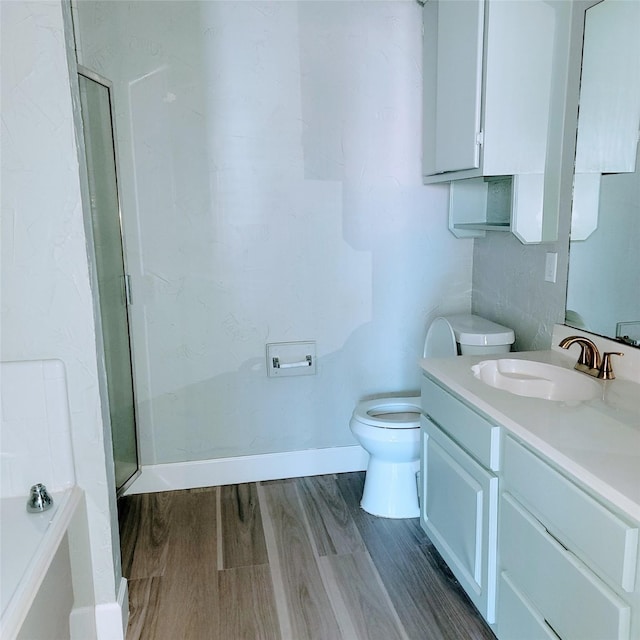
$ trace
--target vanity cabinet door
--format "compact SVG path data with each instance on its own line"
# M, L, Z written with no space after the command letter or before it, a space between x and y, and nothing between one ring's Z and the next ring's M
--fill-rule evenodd
M422 430L422 455L423 501L421 513L422 526L476 607L490 624L495 620L496 540L498 485L497 477L482 467L466 452L440 430L434 423L423 417Z

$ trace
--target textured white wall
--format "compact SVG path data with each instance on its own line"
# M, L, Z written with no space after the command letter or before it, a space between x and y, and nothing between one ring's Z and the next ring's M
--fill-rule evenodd
M473 279L473 312L515 329L516 341L513 348L518 351L550 348L554 324L564 322L566 290L566 275L568 255L568 241L524 246L513 234L491 232L484 238L475 240ZM544 280L546 252L558 253L558 278L556 284Z
M427 320L436 313L470 308L472 243L456 241L446 229L447 188L422 186L420 172L421 108L421 12L417 2L78 2L81 62L114 81L125 233L134 292L133 325L143 462L149 464L354 444L347 422L359 398L381 392L419 390L418 365ZM268 380L265 369L265 342L317 340L318 376Z
M115 577L119 567L113 480L108 469L110 442L105 434L99 393L95 325L80 194L79 176L62 7L59 1L0 2L2 57L2 175L1 292L2 360L61 359L64 363L67 375L71 429L77 483L86 491L96 602L101 603L113 602L115 598ZM115 518L115 542L112 527Z

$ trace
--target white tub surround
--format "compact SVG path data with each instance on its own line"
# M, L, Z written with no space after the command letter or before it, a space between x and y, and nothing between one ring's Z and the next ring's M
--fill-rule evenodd
M66 368L60 359L0 362L1 411L0 554L1 638L23 638L69 637L75 640L123 638L128 618L127 583L122 578L114 602L97 603L90 546L88 509L83 488L77 485L71 437L71 423ZM54 501L53 508L41 513L27 513L26 508L30 487L37 483L45 484Z
M489 386L474 377L471 366L481 361L500 357L461 357L453 359L425 359L420 362L425 373L485 414L571 476L575 481L630 517L640 522L640 391L640 383L622 377L622 361L635 361L637 350L627 346L628 354L614 363L617 379L610 381L597 381L602 387L602 396L593 400L573 404L518 396ZM509 358L534 360L572 369L577 359L577 353L556 348L545 351L519 352L509 354ZM615 348L623 351L623 344Z
M0 385L2 401L0 447L1 471L0 494L0 602L1 608L0 637L13 638L25 623L24 633L40 636L39 629L48 629L52 633L68 633L70 612L74 605L71 564L67 532L84 495L75 483L66 377L64 363L58 359L0 362ZM26 508L30 487L37 483L44 483L53 498L53 507L42 513L27 513ZM30 613L33 604L39 596L48 602L44 611L39 605ZM48 583L56 583L56 588L51 590Z
M51 578L58 581L56 600L57 618L61 617L59 609L63 609L62 615L66 620L66 629L69 628L69 618L73 605L73 592L71 582L64 578L71 575L67 533L83 497L82 491L77 486L66 491L53 493L54 507L42 513L27 513L25 497L3 498L0 502L2 530L0 553L2 558L1 566L0 587L2 613L0 620L0 637L15 638L28 617L32 606L54 563L61 566L53 567L55 575ZM30 625L46 624L47 620L36 621L37 616L31 615ZM56 563L56 556L62 548L63 561ZM59 622L65 628L65 619Z
M54 359L8 362L0 362L0 386L2 399L0 445L1 472L0 494L1 498L20 497L26 501L30 486L37 483L44 483L50 492L56 492L71 488L75 483L75 476L71 440L69 409L65 368L62 361ZM3 534L7 527L3 524Z

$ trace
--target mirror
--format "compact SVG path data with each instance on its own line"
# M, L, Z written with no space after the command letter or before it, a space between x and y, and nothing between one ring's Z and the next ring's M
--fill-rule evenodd
M640 347L640 165L638 137L640 126L640 3L621 0L604 0L586 11L575 170L566 312L566 324L608 337L626 337L625 341Z

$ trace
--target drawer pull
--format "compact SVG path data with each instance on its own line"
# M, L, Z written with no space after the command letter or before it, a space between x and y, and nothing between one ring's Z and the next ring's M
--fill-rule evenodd
M548 535L558 544L566 551L575 555L570 551L568 547L561 542L554 534L550 532L548 528L547 528L542 525Z
M554 635L560 640L562 640L561 636L560 636L546 618L545 617L544 621Z

